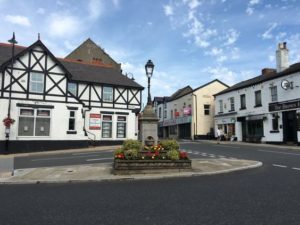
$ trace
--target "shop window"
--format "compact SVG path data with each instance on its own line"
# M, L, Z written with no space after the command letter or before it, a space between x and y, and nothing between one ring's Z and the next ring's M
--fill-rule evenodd
M117 138L126 138L126 126L127 128L126 116L118 116L117 121Z
M77 96L77 84L73 82L68 82L68 91L75 96Z
M278 101L277 90L277 86L272 86L274 87L270 87L271 98L271 102L277 102Z
M169 129L170 135L177 135L177 125L172 125L174 126L170 126Z
M204 107L204 115L210 115L210 105L205 104Z
M243 95L240 95L240 105L241 105L240 109L243 110L241 109L246 109L246 98L245 94L241 94Z
M111 87L104 86L103 89L103 101L106 102L113 102L113 88Z
M228 100L230 100L230 111L235 111L234 97L232 97Z
M102 124L102 138L112 138L112 116L110 115L103 115Z
M260 91L255 91L255 107L259 107L262 106L261 95L261 91L259 90Z
M272 116L272 130L274 131L278 131L279 126L279 122L278 121L279 117L278 113L273 113Z
M223 100L219 100L219 113L223 113Z
M41 73L34 72L30 73L30 92L39 93L43 93L44 91L44 74L42 73Z
M18 136L49 136L50 134L50 110L46 109L31 109L21 108L20 110L19 117Z

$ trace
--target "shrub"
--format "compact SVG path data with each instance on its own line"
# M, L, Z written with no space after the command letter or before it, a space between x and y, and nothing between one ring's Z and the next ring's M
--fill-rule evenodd
M116 149L114 152L114 158L119 159L124 159L125 158L124 151L122 148L118 148L120 149Z
M164 150L168 151L171 150L179 150L179 146L178 142L174 139L170 140L164 140L160 142L160 144Z
M173 150L169 150L167 153L167 158L171 159L172 160L179 160L179 151L178 151L174 149Z
M123 143L123 149L126 150L132 150L130 149L140 150L142 146L142 143L140 141L136 140L128 139L130 140L125 140Z
M132 159L137 159L138 157L138 150L136 149L128 149L130 150L126 150L124 151L125 159L129 160Z

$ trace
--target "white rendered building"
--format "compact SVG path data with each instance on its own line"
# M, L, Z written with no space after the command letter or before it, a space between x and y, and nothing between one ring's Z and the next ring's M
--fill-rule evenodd
M9 139L7 143L7 130L4 125L0 125L0 151L19 152L35 151L55 149L86 147L90 144L96 145L109 144L118 144L127 139L138 139L137 115L141 107L141 94L143 87L117 70L108 65L93 64L67 59L60 59L55 57L39 39L29 47L15 46L14 62L12 68L12 45L0 43L0 117L3 121L10 112L10 117L16 121L10 126Z
M216 106L215 113L215 126L221 128L228 137L233 136L239 141L273 143L292 143L299 144L300 132L300 62L289 66L288 57L288 51L286 43L280 43L276 52L277 69L263 69L261 75L245 81L240 82L225 90L215 95L215 102Z

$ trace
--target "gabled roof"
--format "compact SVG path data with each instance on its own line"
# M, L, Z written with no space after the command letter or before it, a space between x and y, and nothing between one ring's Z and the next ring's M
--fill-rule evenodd
M60 61L67 69L72 75L72 80L74 81L91 82L103 84L114 85L129 87L133 87L139 89L144 89L144 88L133 80L122 74L121 72L110 67L84 63L76 62L69 61L64 59L60 59Z
M36 46L40 46L47 51L48 55L52 56L56 62L66 73L71 80L78 81L103 84L123 86L126 87L132 87L143 90L144 88L133 80L127 77L121 73L121 71L116 70L109 66L90 64L89 63L77 62L71 60L65 59L60 59L55 57L46 47L39 39L38 41L28 47L26 47L15 45L15 59L27 53L28 51ZM12 51L12 45L10 44L0 43L0 70L1 70L11 63Z
M24 55L30 51L32 49L38 46L45 50L50 57L59 65L66 74L69 79L71 76L70 72L67 70L66 69L57 59L49 50L40 40L38 40L28 47L19 46L15 45L15 51L14 58L16 59ZM0 70L2 70L11 63L12 55L12 45L10 44L6 44L0 43ZM10 55L9 53L10 50Z
M300 72L300 63L295 63L285 70L281 72L277 73L277 72L260 75L255 77L238 83L214 95L216 96L227 93L232 91L237 90L244 88L261 83L266 81L271 80L289 75L293 73Z

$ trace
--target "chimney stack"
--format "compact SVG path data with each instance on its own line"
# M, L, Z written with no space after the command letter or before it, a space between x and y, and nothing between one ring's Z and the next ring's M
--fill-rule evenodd
M285 42L278 44L278 49L276 51L276 59L277 73L278 73L288 68L289 66L288 54L288 50Z
M276 70L272 68L263 68L261 73L263 74L261 75L271 75L276 73Z

